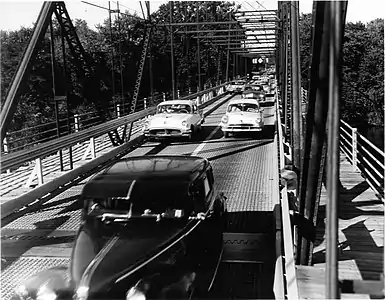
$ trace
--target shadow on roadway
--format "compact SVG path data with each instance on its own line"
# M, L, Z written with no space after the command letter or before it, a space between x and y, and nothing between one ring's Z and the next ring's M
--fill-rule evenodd
M210 299L275 299L273 290L274 282L275 260L275 255L274 215L272 211L241 211L237 212L229 212L226 232L233 233L249 233L262 234L265 238L257 240L263 241L262 245L257 245L257 253L253 253L258 257L263 257L263 262L254 263L244 262L222 262L219 269L212 291L210 295ZM235 240L231 247L235 249L240 245L239 254L242 258L242 252L248 250L242 250L242 244L252 243L252 241L240 239L242 240Z

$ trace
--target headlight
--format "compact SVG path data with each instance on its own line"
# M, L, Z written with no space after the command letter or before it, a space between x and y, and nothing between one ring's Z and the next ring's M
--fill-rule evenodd
M28 298L29 293L25 285L21 285L14 289L16 295L21 299L23 300Z
M76 300L84 300L88 298L88 296L89 288L85 286L81 286L77 289L76 294Z
M227 115L226 115L222 117L221 122L225 124L228 123L228 119L229 119Z
M188 122L184 121L182 122L182 126L186 126L187 128L187 123Z
M126 296L126 300L146 300L146 297L144 293L135 287L133 287L127 292Z
M57 298L57 294L51 289L45 285L41 286L38 291L36 296L36 300L56 300Z

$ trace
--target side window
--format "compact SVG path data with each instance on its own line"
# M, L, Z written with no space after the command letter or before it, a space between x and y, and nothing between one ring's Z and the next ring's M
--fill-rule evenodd
M214 184L214 179L212 167L208 167L210 168L207 170L207 177L211 186Z
M209 181L207 175L205 179L204 177L204 190L206 198L209 193L211 189L211 187L209 183Z
M207 170L206 175L203 179L205 195L207 197L212 190L213 188L213 184L214 180L213 179L212 169L211 167Z

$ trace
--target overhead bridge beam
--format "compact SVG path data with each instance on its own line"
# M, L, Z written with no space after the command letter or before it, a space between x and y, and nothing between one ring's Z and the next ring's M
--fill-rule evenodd
M230 35L230 38L234 38L239 37L237 38L253 37L262 36L266 36L266 34L249 34L245 35L245 34L236 35L232 34L234 35ZM205 35L204 38L210 39L219 38L217 39L227 40L229 37L229 35ZM197 36L193 35L195 36L191 36L191 38L202 38L202 36ZM276 35L274 34L269 34L272 35Z
M230 40L211 40L212 43L219 43L234 44L247 44L245 45L254 44L271 43L275 43L276 41L276 39L272 39L256 40L238 40L232 39ZM204 38L201 39L204 40Z
M245 33L246 31L249 32L261 31L272 30L277 30L275 29L265 29L259 28L261 29L249 28L243 28L241 29L227 29L213 30L215 29L207 30L202 30L196 31L198 30L192 31L176 31L173 33L184 34L191 34L210 33L227 32L225 33L232 32L241 32ZM275 31L274 33L262 33L259 35L275 35ZM246 34L247 36L249 35L247 34Z
M261 14L267 13L272 14L272 13L276 14L277 12L277 10L254 10L250 11L238 11L234 13L235 15L238 14L253 13L263 13Z
M207 22L197 22L177 23L173 23L157 24L156 26L160 27L177 26L190 26L209 25L240 25L240 23L275 23L279 20L258 19L260 20L250 20L246 21L242 20L236 21L227 21Z

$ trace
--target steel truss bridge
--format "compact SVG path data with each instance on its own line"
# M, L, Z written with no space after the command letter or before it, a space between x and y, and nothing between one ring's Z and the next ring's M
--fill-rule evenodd
M313 2L313 40L310 68L310 83L308 91L302 90L299 63L299 16L298 1L279 2L276 10L233 10L228 13L228 21L209 21L198 16L196 22L174 22L172 12L168 23L156 23L148 17L142 42L142 52L137 65L137 76L132 100L129 104L109 101L110 80L98 73L79 39L64 2L44 2L32 35L2 106L0 119L2 147L1 166L2 299L9 299L13 288L36 272L55 266L68 264L71 248L80 221L79 192L90 176L120 158L139 155L174 154L198 155L209 159L213 165L217 189L229 198L230 220L224 238L224 256L211 292L212 298L286 299L384 296L384 221L383 196L384 153L340 118L339 110L341 78L339 72L347 2ZM36 57L37 50L47 31L52 34L52 17L58 21L63 45L63 56L76 63L78 75L92 88L84 92L84 97L92 100L97 110L94 114L69 116L63 121L58 118L53 127L54 135L30 145L12 147L17 135L8 130ZM226 60L226 69L217 71L225 74L223 82L203 87L200 73L197 90L177 91L173 72L170 93L154 94L152 85L148 88L141 84L146 62L151 66L151 38L154 32L165 26L171 31L171 58L173 58L173 36L183 33L197 40L197 46L209 43L226 50L219 60ZM274 98L263 111L266 129L258 140L247 136L224 139L220 130L219 123L229 100L240 96L226 92L227 83L236 78L243 78L252 72L251 62L254 58L275 67L275 78L271 83L275 89ZM154 114L156 103L170 98L196 99L206 118L203 134L198 141L161 143L144 141L140 127L147 116ZM57 106L60 101L68 103L70 89L63 94L56 93L54 85L52 94ZM140 89L151 90L149 97L139 99ZM174 4L169 2L171 13Z

